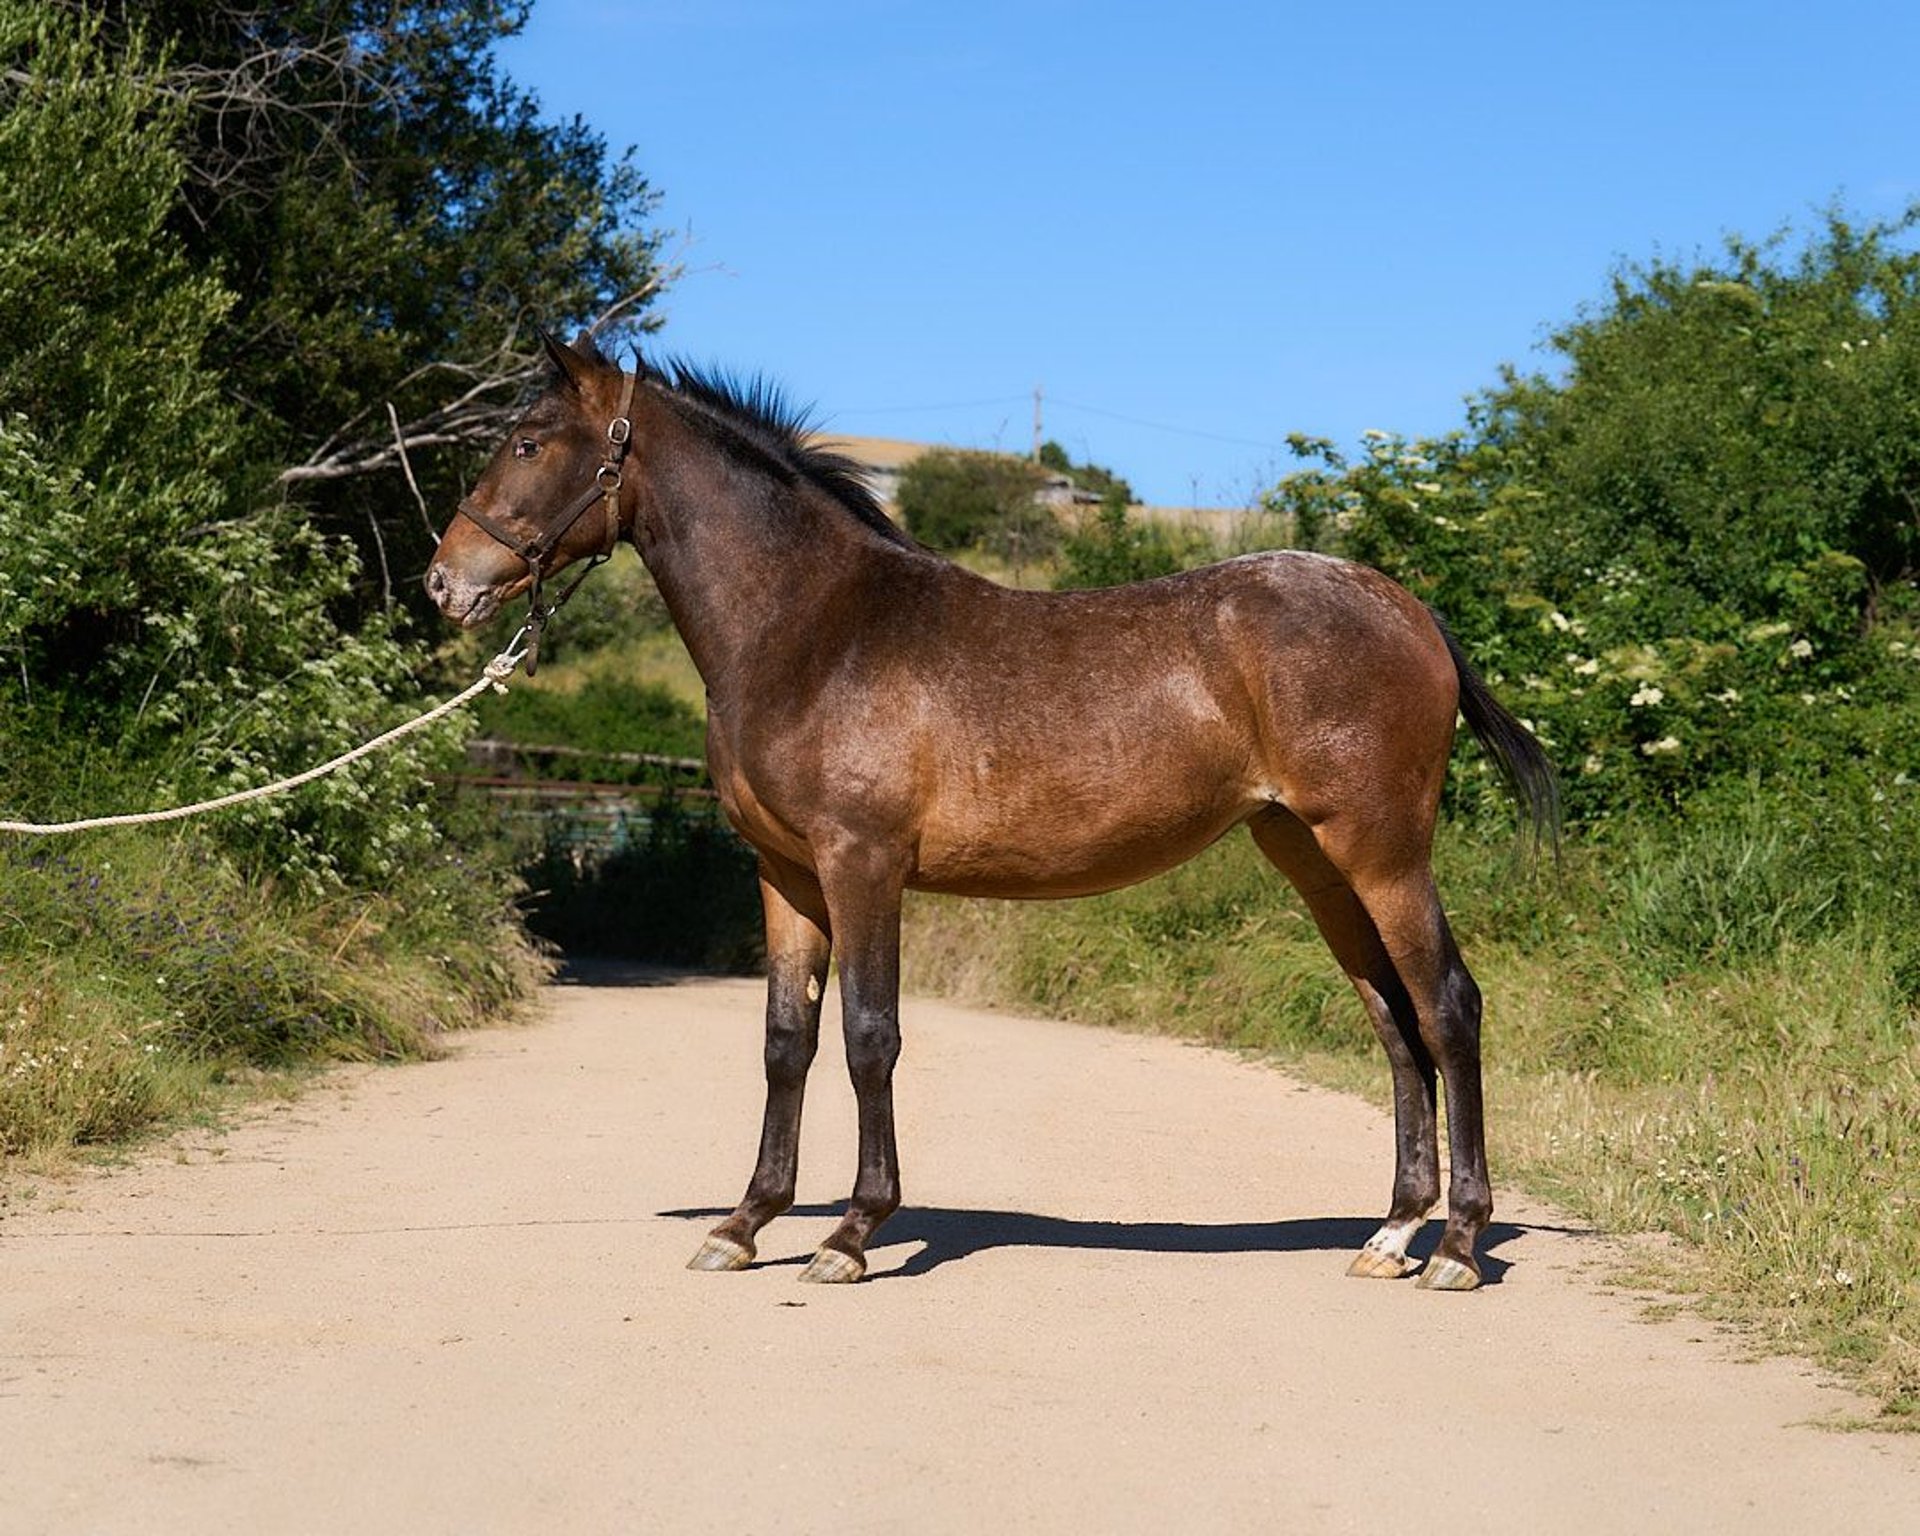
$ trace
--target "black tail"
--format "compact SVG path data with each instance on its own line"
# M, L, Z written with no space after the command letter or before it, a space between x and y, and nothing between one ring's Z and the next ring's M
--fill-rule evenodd
M1527 819L1535 845L1545 842L1558 854L1560 843L1561 809L1559 785L1556 771L1535 736L1496 700L1439 614L1430 610L1454 664L1459 682L1459 708L1470 730L1492 760L1502 780L1519 803Z

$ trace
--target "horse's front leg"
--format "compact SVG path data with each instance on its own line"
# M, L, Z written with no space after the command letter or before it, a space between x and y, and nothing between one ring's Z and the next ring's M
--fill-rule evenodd
M821 1004L830 958L830 932L824 899L811 876L763 861L759 878L765 918L768 979L765 1048L766 1101L757 1164L742 1202L708 1237L687 1267L697 1270L716 1271L743 1269L755 1258L755 1237L762 1227L792 1206L796 1189L799 1136L806 1078L816 1052Z
M853 1282L866 1273L865 1249L880 1225L900 1206L901 1195L892 1092L893 1070L899 1054L899 951L902 878L881 855L874 853L849 858L823 871L839 954L845 1052L858 1110L858 1169L848 1211L799 1278L815 1282Z

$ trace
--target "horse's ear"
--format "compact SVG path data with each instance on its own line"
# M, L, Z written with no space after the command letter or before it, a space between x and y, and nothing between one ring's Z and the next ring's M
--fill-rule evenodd
M557 371L561 382L569 389L578 392L583 368L583 357L542 327L537 327L536 332L545 353Z

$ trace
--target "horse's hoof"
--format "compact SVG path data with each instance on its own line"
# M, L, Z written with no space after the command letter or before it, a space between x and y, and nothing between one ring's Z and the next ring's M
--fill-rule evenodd
M851 1283L859 1281L867 1271L865 1261L829 1247L822 1247L798 1277L801 1281L811 1283Z
M739 1243L726 1238L710 1235L686 1266L689 1270L707 1272L741 1271L751 1265L755 1257L755 1250L751 1245Z
M1416 1282L1418 1288L1448 1291L1470 1291L1481 1285L1481 1278L1476 1269L1469 1264L1436 1254L1427 1264Z
M1368 1247L1363 1249L1356 1254L1347 1271L1349 1277L1392 1279L1402 1278L1414 1268L1415 1262L1403 1254Z

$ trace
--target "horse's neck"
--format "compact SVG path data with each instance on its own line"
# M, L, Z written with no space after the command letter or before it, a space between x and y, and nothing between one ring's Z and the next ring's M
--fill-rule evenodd
M865 579L870 563L886 552L822 492L803 483L758 479L755 470L729 466L711 452L650 454L637 543L672 618L710 692L726 689L746 673L764 670L768 655L802 648L847 589Z

